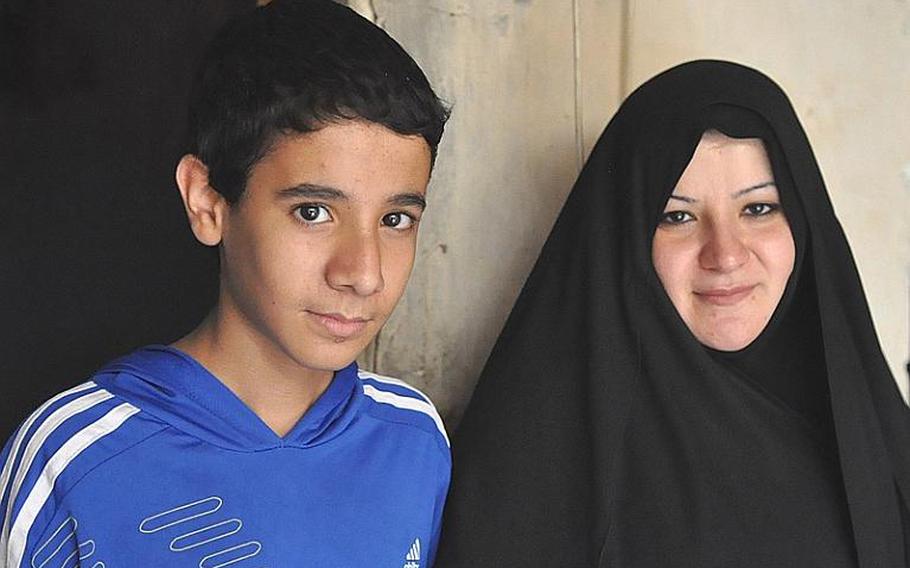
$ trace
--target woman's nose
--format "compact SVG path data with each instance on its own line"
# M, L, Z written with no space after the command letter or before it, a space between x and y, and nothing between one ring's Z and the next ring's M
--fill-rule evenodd
M747 263L749 256L749 250L743 235L737 227L719 224L715 224L706 228L705 239L699 255L699 261L702 268L722 272L728 272L736 269Z
M358 229L339 236L340 240L326 268L326 278L329 285L333 288L340 291L352 291L361 296L368 296L381 291L384 286L379 236L375 230L368 230Z

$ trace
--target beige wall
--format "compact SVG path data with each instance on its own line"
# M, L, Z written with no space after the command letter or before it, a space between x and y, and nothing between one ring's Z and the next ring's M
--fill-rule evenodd
M905 391L908 341L908 273L910 269L910 32L910 3L906 0L774 0L768 1L680 0L348 0L349 4L381 24L417 58L443 97L455 106L430 189L430 206L423 225L418 262L406 297L363 361L377 371L401 377L426 390L452 425L462 412L485 359L588 151L623 97L654 73L685 60L704 57L730 59L757 67L776 79L791 97L810 136L840 218L853 246L882 343L895 374Z

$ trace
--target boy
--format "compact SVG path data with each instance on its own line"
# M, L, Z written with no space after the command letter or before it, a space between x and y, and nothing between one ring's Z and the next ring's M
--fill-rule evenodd
M427 398L402 382L357 370L354 359L377 333L403 292L412 264L427 183L447 114L414 61L388 35L353 12L328 0L279 0L229 24L215 40L202 66L190 111L190 152L180 160L175 177L196 239L220 250L220 288L216 306L195 330L171 346L150 346L106 365L89 381L51 399L24 422L0 455L0 566L11 567L198 566L202 568L260 566L429 567L434 556L450 469L449 445L439 416Z

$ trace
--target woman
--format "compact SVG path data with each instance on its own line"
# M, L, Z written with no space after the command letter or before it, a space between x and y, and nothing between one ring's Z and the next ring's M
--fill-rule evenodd
M810 146L785 94L763 74L729 62L701 61L680 65L652 79L629 97L598 142L558 220L488 362L455 440L455 473L438 566L574 567L753 566L895 567L908 565L908 498L910 494L910 417L881 353L849 248L836 220Z

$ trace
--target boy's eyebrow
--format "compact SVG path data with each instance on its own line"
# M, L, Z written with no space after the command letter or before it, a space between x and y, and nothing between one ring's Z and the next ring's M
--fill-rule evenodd
M388 199L389 204L401 207L415 206L421 210L425 210L427 205L425 197L419 193L413 192L411 193L403 193L397 194Z
M298 199L345 200L349 198L347 194L336 188L316 184L304 183L296 186L280 190L278 193L280 199ZM426 199L422 194L414 192L407 192L394 195L386 201L391 205L402 207L417 207L422 210L426 209Z
M316 184L304 183L296 186L280 190L278 194L280 198L301 198L331 200L342 200L347 199L347 195L341 190L334 188Z

